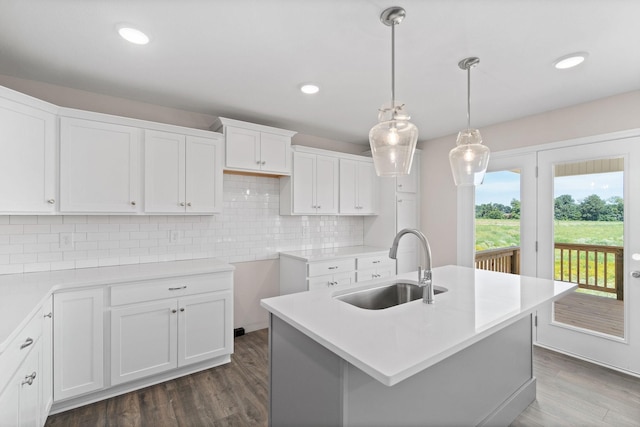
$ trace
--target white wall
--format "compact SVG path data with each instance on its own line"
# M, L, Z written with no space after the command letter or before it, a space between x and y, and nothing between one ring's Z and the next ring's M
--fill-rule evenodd
M634 91L578 105L481 128L484 142L493 152L566 140L581 137L604 134L617 131L640 128L640 91ZM421 225L431 244L436 265L456 264L456 223L457 209L456 188L453 183L448 160L448 153L455 146L456 134L422 142L422 210Z
M222 215L208 216L166 215L112 216L0 216L0 274L18 273L213 257L232 263L236 266L235 282L234 327L243 327L249 331L267 326L267 314L259 305L259 299L279 294L278 252L284 250L361 245L363 240L363 221L361 217L317 216L279 216L279 179L268 177L224 175L224 207ZM170 108L0 75L0 84L56 105L207 130L215 120L215 116ZM361 147L306 135L296 135L294 143L353 153L358 153ZM73 249L61 250L58 243L59 232L73 232L76 243ZM172 244L168 238L170 230L178 230L182 237Z

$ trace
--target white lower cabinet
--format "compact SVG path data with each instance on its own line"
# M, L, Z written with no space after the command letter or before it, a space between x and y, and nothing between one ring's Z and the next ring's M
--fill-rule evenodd
M357 282L390 276L396 274L396 262L388 257L388 251L374 248L361 247L341 248L349 252L349 256L345 256L338 248L335 257L323 256L321 260L313 256L305 256L304 251L280 253L280 295L304 291L322 289L329 287L353 284Z
M40 415L40 394L41 382L40 373L41 353L38 341L29 352L27 356L13 377L0 397L0 426L5 426L34 427L43 425Z
M45 333L46 325L39 310L0 355L0 426L38 427L44 425L48 411L46 404L47 394L45 389L51 383L46 380L51 378L51 370L44 359L47 355Z
M65 292L54 294L54 319L53 323L54 335L54 391L54 401L59 401L102 389L104 385L104 345L104 288L99 288Z
M121 286L112 289L112 304L126 304L111 308L111 386L120 384L233 353L232 300L231 279L197 276L193 278L182 278L171 281L166 280ZM165 292L173 292L180 296L176 298L158 299L166 296ZM205 290L216 291L189 295L190 292L201 292ZM151 300L158 300L139 303L140 299Z

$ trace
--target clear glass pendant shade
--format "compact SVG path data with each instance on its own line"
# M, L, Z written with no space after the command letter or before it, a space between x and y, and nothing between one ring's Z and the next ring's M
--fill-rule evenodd
M378 176L387 177L393 177L409 174L418 137L418 128L409 121L410 118L400 102L394 108L384 107L380 109L378 117L380 122L369 131L369 139L376 172Z
M450 151L449 158L454 181L457 186L463 186L478 185L482 184L488 165L490 153L489 148L482 144L482 138L479 129L468 129L459 132L456 143L458 145Z

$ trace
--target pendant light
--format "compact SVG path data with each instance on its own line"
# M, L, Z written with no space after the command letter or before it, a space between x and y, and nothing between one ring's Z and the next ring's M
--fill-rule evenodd
M378 117L379 123L372 128L369 133L369 140L377 176L392 177L409 174L418 136L418 128L409 121L410 117L405 109L404 104L395 100L395 26L404 20L406 13L402 7L390 7L382 12L380 19L383 24L391 27L391 102L388 106L384 104L379 111Z
M465 186L478 185L482 184L488 164L490 151L488 147L482 144L482 138L479 129L471 129L470 122L470 114L471 68L479 63L479 58L475 57L470 57L460 61L458 65L461 69L467 71L467 129L459 132L456 142L457 146L449 152L449 158L455 184L458 186Z

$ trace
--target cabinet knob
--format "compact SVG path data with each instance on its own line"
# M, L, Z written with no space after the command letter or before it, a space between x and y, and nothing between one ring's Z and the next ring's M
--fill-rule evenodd
M257 160L256 163L258 165L262 164L261 163L261 161Z
M191 207L192 205L191 201L190 203L189 201L187 204L188 207Z
M398 188L402 188L403 185L402 184L398 184Z
M321 209L321 205L317 205L316 207L317 209Z
M180 206L184 207L185 206L185 202L180 202L179 205Z
M261 161L260 163L261 165L265 165L266 163L266 161Z
M36 373L35 371L30 375L25 376L25 378L23 382L22 380L22 385L29 384L27 385L32 385L36 377Z
M402 201L404 200L400 199L396 202L401 203L402 203Z
M52 312L50 312L46 314L43 316L46 318L52 318Z
M180 312L184 312L185 310L185 308L180 308Z
M136 206L136 202L134 201L132 201L130 202L131 206Z
M172 313L177 313L177 310L176 309L172 309L171 312Z
M48 198L47 203L52 205L55 204L55 199L51 198L53 199L49 199Z

